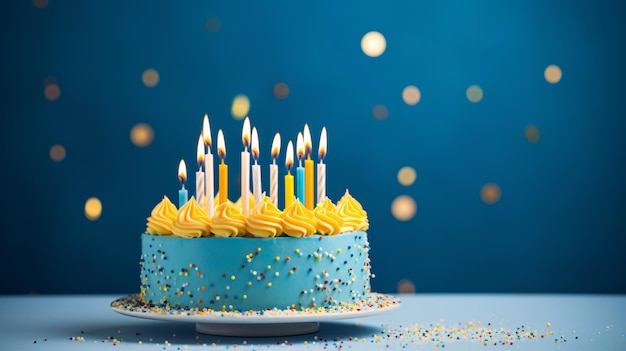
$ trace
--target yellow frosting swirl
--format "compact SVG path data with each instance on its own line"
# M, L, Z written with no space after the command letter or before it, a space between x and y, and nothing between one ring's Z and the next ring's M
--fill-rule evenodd
M346 192L342 198L338 201L337 208L339 216L344 220L344 223L341 230L342 233L358 230L366 230L369 228L369 224L367 214L363 209L360 203L351 196L347 189Z
M216 206L214 215L212 219L210 231L212 233L217 237L231 237L244 235L246 231L246 219L243 215L241 209L236 207L232 202L228 201Z
M317 232L322 234L331 235L335 235L340 233L343 225L343 220L338 214L337 208L327 196L323 202L317 205L313 212L315 218L317 222L316 227Z
M172 233L177 236L187 238L195 238L203 236L208 236L210 231L210 226L211 220L208 215L198 204L193 196L188 202L179 209L177 216L172 225Z
M264 196L263 201L257 204L247 218L247 229L250 234L255 237L260 237L264 238L277 236L281 234L283 230L282 225L282 214L280 210L278 210L269 197Z
M294 237L298 237L311 236L316 230L316 221L312 211L307 209L300 201L295 201L283 212L283 232L288 235Z
M249 204L249 208L250 210L254 209L255 205L256 205L255 202L252 192L248 191ZM236 206L241 209L242 207L242 198L240 197L235 203Z
M151 215L147 220L147 225L146 232L155 235L172 235L172 224L176 217L177 211L175 205L171 202L167 196L164 196L162 201L153 208Z

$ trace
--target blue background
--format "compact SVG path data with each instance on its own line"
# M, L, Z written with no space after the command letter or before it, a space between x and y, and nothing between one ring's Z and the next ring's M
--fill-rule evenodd
M262 164L268 164L272 134L283 134L282 166L286 144L307 122L312 130L315 150L322 125L329 129L328 194L335 202L347 187L369 213L375 292L396 292L396 283L407 278L418 292L587 292L626 293L626 217L624 171L626 155L625 126L625 6L619 1L437 1L389 2L99 1L52 1L41 10L28 1L10 1L0 4L2 33L1 90L2 208L0 258L3 269L1 293L101 293L138 292L140 236L152 208L164 194L176 200L179 183L176 175L179 158L185 158L192 174L203 114L210 114L214 141L218 129L224 129L231 172L231 198L236 200L241 121L231 117L232 98L241 93L249 97L251 123L260 130ZM375 29L385 36L388 47L381 57L366 57L359 45L364 34ZM395 220L389 208L398 195L410 195L419 209L410 221ZM155 139L148 147L135 147L128 135L136 123L147 123L154 129ZM497 183L503 193L499 202L490 205L481 200L480 190L487 183ZM102 217L92 222L84 216L84 202L92 196L102 200ZM408 187L397 183L397 171L407 165L417 170L417 181ZM421 90L421 101L413 107L403 102L402 91L409 84ZM547 83L543 70L554 63L564 72L558 84ZM141 74L152 67L161 77L155 88L144 85ZM63 144L68 154L62 162L53 162L48 153L54 144ZM479 84L485 97L475 104L466 98L466 88ZM43 94L53 76L62 94L51 102ZM289 85L289 97L277 100L272 90L279 81ZM523 135L527 125L537 126L540 140L532 144ZM375 105L386 106L389 117L380 121L371 114ZM207 20L219 21L219 31L207 31Z

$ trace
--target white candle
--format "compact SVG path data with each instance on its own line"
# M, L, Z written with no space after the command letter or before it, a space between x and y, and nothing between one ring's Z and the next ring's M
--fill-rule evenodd
M250 153L248 152L248 148L250 144L250 122L247 116L244 121L242 132L242 141L244 146L244 150L241 154L241 196L242 212L244 216L247 216L249 211L249 201L250 177Z
M213 156L211 152L211 146L212 142L211 135L210 126L208 118L208 115L205 114L203 122L203 130L202 134L204 145L207 149L204 159L205 177L205 201L206 205L205 208L207 213L209 217L213 217L214 211L214 165Z
M320 138L320 141L318 150L319 162L317 166L317 194L318 204L323 202L326 196L326 165L322 162L325 156L327 151L327 136L326 129L327 128L323 127Z
M252 167L253 191L254 199L256 204L262 202L263 192L262 194L261 175L261 170L260 165L258 165L259 152L259 148L258 135L256 127L252 128L252 144L251 149L254 160L254 164Z
M269 165L270 171L270 198L273 204L278 208L278 167L276 164L276 160L279 155L280 151L281 141L280 134L276 133L273 140L272 145L271 153L272 159L272 164Z
M202 170L202 166L204 162L204 149L202 135L200 135L198 139L197 148L197 160L199 169L196 173L196 194L195 192L196 199L201 208L204 208L205 188L205 178L204 173Z

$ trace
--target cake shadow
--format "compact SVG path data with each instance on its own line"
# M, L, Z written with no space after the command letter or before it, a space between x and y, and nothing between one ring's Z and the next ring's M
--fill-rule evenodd
M383 330L382 326L367 325L359 321L353 322L321 322L319 330L314 333L301 335L272 337L237 337L209 335L196 332L194 323L175 323L163 321L139 321L134 323L99 325L95 325L91 327L85 327L80 332L80 336L84 338L86 342L107 343L123 343L165 345L206 345L210 346L243 344L256 345L306 344L348 341L357 338L361 339L366 338L368 339L380 334ZM76 331L68 331L70 336L77 336Z

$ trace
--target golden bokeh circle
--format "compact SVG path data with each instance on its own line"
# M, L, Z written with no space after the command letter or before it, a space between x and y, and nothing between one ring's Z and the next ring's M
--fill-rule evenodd
M273 88L273 92L274 96L278 99L284 99L288 97L290 92L289 88L287 84L283 82L280 82L275 84Z
M362 37L361 44L362 51L369 57L377 57L383 54L386 49L386 40L384 36L380 33L376 31L372 31L367 33Z
M400 169L397 175L398 182L402 185L406 186L410 186L411 185L415 182L416 178L416 172L413 168L409 166L405 166Z
M483 202L487 204L494 204L498 202L501 197L501 189L497 184L493 183L487 183L482 187L480 192L480 196Z
M159 83L160 79L159 73L154 69L152 68L148 68L143 72L142 77L143 84L148 87L154 87Z
M42 9L48 6L49 1L47 0L33 0L33 5L37 8Z
M91 197L85 202L84 209L85 216L90 220L93 221L97 220L101 216L102 210L102 205L101 201L97 198L95 197Z
M540 138L540 134L539 130L535 125L531 124L525 127L524 133L526 138L530 143L534 143L538 142Z
M50 101L54 101L58 99L59 98L61 93L58 85L54 83L52 83L45 86L44 93L45 97Z
M481 87L477 85L472 85L467 88L466 92L466 96L468 100L474 103L476 103L482 100L483 98L483 91Z
M416 105L421 99L421 93L420 91L417 87L410 85L403 89L402 96L403 101L407 104L410 105Z
M547 67L544 71L544 77L546 81L552 84L557 84L555 83L561 82L560 81L562 77L562 72L559 66L552 64Z
M397 220L404 221L408 221L414 217L417 211L417 205L413 199L413 198L407 195L400 195L394 199L391 206L391 210L392 214Z
M135 145L139 147L143 147L147 146L151 144L154 138L154 131L152 127L148 124L144 123L139 123L131 128L130 135L131 142Z
M385 120L388 116L388 112L387 108L383 105L377 105L373 107L372 113L375 119L380 120Z
M208 32L212 32L212 33L220 31L221 27L221 22L216 18L211 18L206 21L205 25Z
M245 118L248 114L250 109L250 100L245 94L240 94L234 97L232 104L231 111L232 116L236 119L241 119Z
M397 284L397 289L398 293L403 294L412 294L416 292L416 288L413 282L407 279L401 279Z
M49 153L51 159L56 162L60 162L64 160L66 156L66 151L65 147L59 144L55 144L50 148Z

